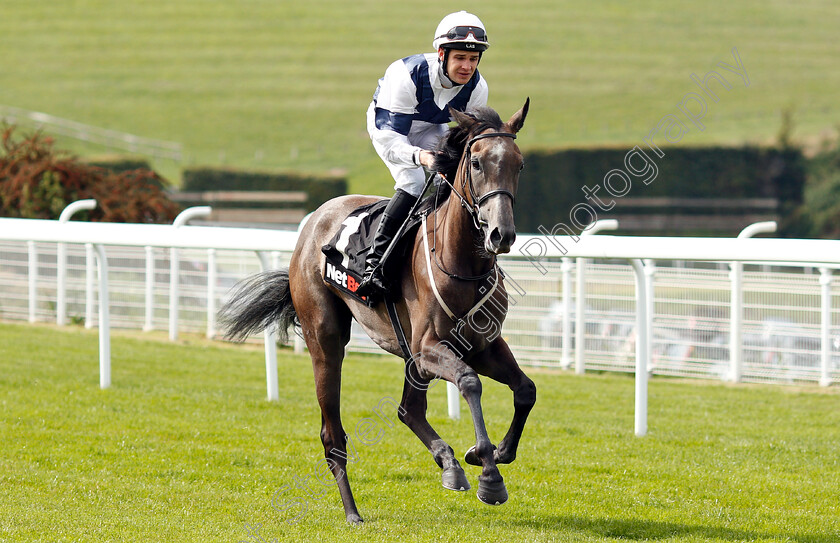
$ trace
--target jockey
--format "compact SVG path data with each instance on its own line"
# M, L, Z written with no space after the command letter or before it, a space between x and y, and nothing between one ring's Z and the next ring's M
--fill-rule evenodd
M396 193L387 205L366 259L366 271L356 293L363 295L386 290L382 275L381 259L414 204L421 195L425 178L423 168L431 169L434 159L433 149L448 129L450 118L449 107L461 111L487 105L488 85L476 69L482 54L489 46L485 28L477 16L461 11L445 16L436 29L432 45L436 53L418 54L396 61L389 66L381 79L367 112L367 128L375 149L394 177Z

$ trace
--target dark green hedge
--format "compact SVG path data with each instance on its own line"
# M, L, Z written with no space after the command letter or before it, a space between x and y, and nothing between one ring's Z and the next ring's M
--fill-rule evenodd
M801 237L831 239L840 239L840 147L836 143L832 146L826 145L807 161L807 179L804 191L803 202L794 215L797 230Z
M308 195L306 206L307 211L311 211L330 199L347 193L347 179L343 173L318 175L293 172L269 172L216 167L199 167L184 169L182 190L186 192L195 191L215 191L226 190L249 191L305 191Z
M657 176L646 186L641 179L628 174L632 184L627 197L746 198L772 197L780 200L779 212L784 221L801 202L805 178L804 159L800 151L795 149L776 149L751 146L738 147L662 148L664 156L660 158L644 145L642 149L659 170ZM613 169L627 170L624 157L632 150L628 148L609 149L581 149L531 150L525 152L526 167L521 174L516 213L517 231L535 233L540 225L550 228L561 221L568 224L569 212L576 204L589 202L581 187L602 186L597 195L605 201L612 198L620 207L620 199L609 196L603 186L605 175ZM644 162L638 156L632 164L637 167ZM779 228L784 233L785 224Z
M85 163L94 166L101 167L116 173L120 173L139 169L152 170L150 163L145 159L133 156L125 155L107 155L105 156L96 156L83 159Z

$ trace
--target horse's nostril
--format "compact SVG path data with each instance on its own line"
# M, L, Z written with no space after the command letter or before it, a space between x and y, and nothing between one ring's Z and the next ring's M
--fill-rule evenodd
M498 228L494 228L490 235L490 241L493 247L498 247L502 240L502 236Z
M488 249L497 254L507 253L515 240L515 231L511 229L501 229L496 226L491 232L488 238Z

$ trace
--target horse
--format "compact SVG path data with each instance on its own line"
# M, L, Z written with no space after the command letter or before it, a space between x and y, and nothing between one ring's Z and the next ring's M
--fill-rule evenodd
M449 109L455 124L442 139L436 151L435 170L442 175L434 206L415 233L408 234L408 248L396 273L399 296L393 302L401 330L391 322L384 303L365 304L324 281L325 257L321 250L352 210L382 198L352 194L332 199L315 210L303 226L287 270L273 270L254 275L235 287L219 316L229 338L239 340L276 323L281 336L293 325L298 326L311 356L322 424L320 433L326 460L338 487L348 523L362 523L348 480L346 436L340 417L340 389L342 364L353 318L381 349L406 360L403 392L397 414L427 448L440 469L443 487L460 492L471 486L451 447L438 435L426 418L427 390L433 379L441 378L456 385L470 409L476 442L465 454L466 463L482 467L478 480L477 497L486 504L500 505L509 497L498 465L513 462L528 415L536 402L536 387L519 366L499 331L509 306L502 273L495 256L509 252L516 236L513 207L524 158L514 141L527 116L529 101L505 123L492 108L480 108L464 113ZM480 401L482 389L479 373L506 385L513 391L514 416L506 434L496 447L488 436ZM407 357L400 341L414 354Z

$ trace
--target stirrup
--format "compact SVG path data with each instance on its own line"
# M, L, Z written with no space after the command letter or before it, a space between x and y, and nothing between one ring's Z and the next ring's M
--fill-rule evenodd
M388 287L384 282L382 278L381 266L376 266L368 272L365 275L356 290L356 294L362 296L370 296L383 295L387 293Z
M379 281L374 277L369 278L371 279L363 280L356 289L356 294L360 296L364 296L372 298L377 298L383 296L388 293L388 288L380 281Z

